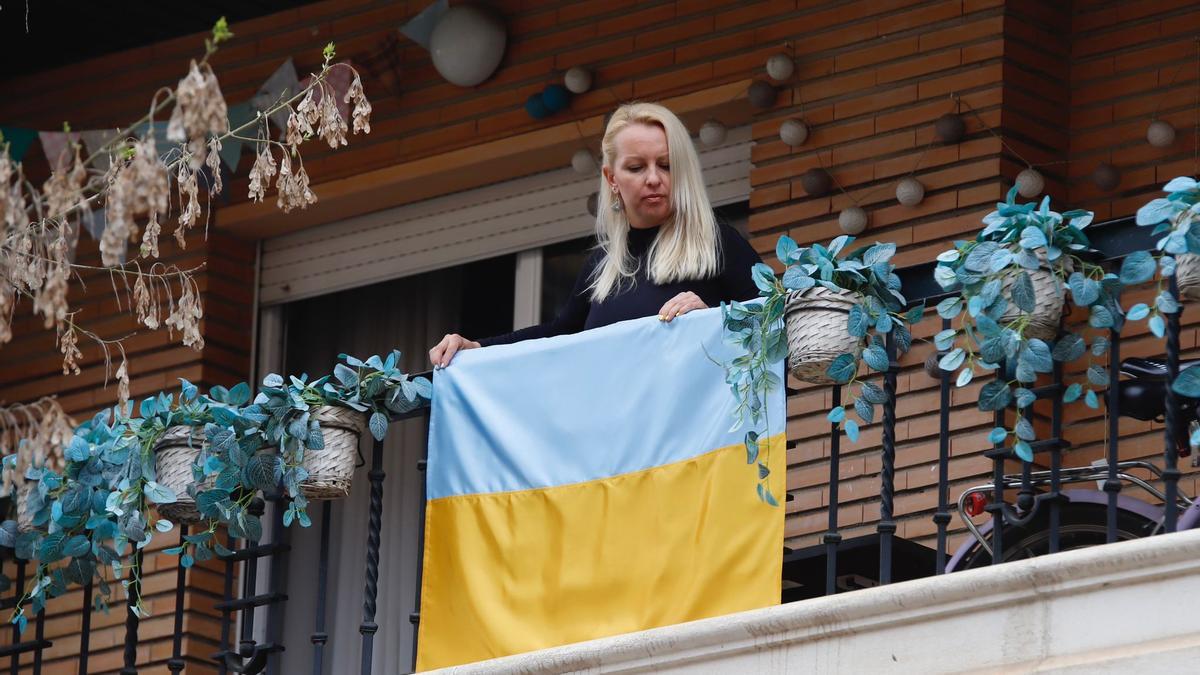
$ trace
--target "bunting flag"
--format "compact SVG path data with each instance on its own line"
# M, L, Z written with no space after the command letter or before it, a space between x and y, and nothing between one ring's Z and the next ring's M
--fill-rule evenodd
M290 57L276 70L260 88L251 101L252 109L265 112L280 102L289 98L299 91L299 82L293 61ZM277 135L285 128L289 112L284 109L276 112L271 116L271 121L275 126Z
M4 141L10 145L8 149L11 160L19 163L23 158L31 145L38 135L34 130L15 127L1 126L0 131L3 135Z
M68 142L73 143L78 143L81 135L77 132L52 132L44 131L38 133L39 139L48 162L52 170L63 171L69 168L74 158L74 153L71 149Z
M231 136L222 140L222 148L220 152L221 159L231 172L235 172L239 164L244 142ZM256 112L250 101L228 106L228 117L231 130L237 129L255 118ZM244 131L240 135L246 136L254 134Z
M152 122L144 122L134 127L131 132L131 135L141 138L145 138L148 134L153 134L155 140L156 148L161 156L165 154L177 144L170 141L167 137L167 133L168 121L162 120L157 120Z
M432 33L438 21L448 10L448 0L437 0L425 8L401 27L400 32L427 50L429 50Z
M111 140L118 136L118 132L116 129L101 129L97 130L86 130L79 132L89 156L95 154L108 144ZM110 164L110 157L107 153L98 155L94 161L94 166L103 171L107 170Z
M619 323L578 334L459 352L451 366L436 373L430 425L425 543L418 645L418 670L427 670L772 605L780 601L784 509L761 502L756 492L759 476L742 443L745 429L731 430L735 404L721 368L708 357L727 362L737 355L723 340L720 309L692 312L666 325L653 317ZM767 423L760 444L770 471L767 479L774 495L785 493L785 394L781 389L767 401Z

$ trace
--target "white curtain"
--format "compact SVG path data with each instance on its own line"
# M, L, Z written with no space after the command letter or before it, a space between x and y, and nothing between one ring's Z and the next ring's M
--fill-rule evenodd
M462 278L455 268L302 301L287 307L285 322L287 352L283 362L288 373L307 372L311 379L331 372L338 353L343 352L362 358L400 348L406 373L426 371L429 345L458 325ZM384 443L384 484L378 593L372 669L374 673L410 673L414 630L408 616L416 609L415 598L423 474L415 469L426 441L426 417L393 424ZM366 463L357 469L349 498L332 502L326 603L326 645L322 673L342 675L360 672L362 637L359 630L363 615L372 439L365 433L360 448ZM284 535L292 548L276 567L279 582L271 584L289 596L271 619L270 635L284 644L287 650L271 660L270 672L289 675L313 673L313 647L310 639L315 627L321 536L322 503L314 502L308 507L313 526L303 530L294 525Z

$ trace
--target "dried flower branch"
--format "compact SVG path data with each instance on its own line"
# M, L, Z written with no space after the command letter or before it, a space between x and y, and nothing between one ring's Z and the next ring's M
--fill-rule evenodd
M78 325L68 300L70 287L81 271L95 268L75 263L73 252L82 216L97 206L105 207L106 224L99 245L102 264L114 275L114 292L121 303L115 280L119 276L132 296L128 309L146 329L179 333L182 344L201 350L205 344L199 328L203 310L199 288L190 271L153 263L145 270L139 261L157 259L163 220L170 216L173 192L179 208L174 236L181 249L187 245L187 233L196 227L204 213L200 200L200 171L205 171L209 196L223 189L220 161L222 140L232 137L254 142L256 158L250 172L249 199L262 201L274 177L279 206L285 213L317 202L300 153L302 144L316 135L334 148L346 145L347 122L339 109L328 75L333 68L349 68L353 78L342 102L353 102L352 131L369 133L371 107L363 92L359 75L349 63L331 63L335 53L331 43L323 51L323 66L298 93L263 110L251 121L232 129L219 82L207 60L231 34L223 18L214 27L202 59L190 62L188 71L173 89L163 88L153 95L148 114L127 128L139 128L171 106L167 137L175 145L163 156L152 132L140 138L117 135L85 157L80 144L73 142L39 191L25 179L22 165L11 161L0 136L0 343L11 341L13 317L21 298L27 298L47 329L55 330L65 373L79 373L82 354L77 343L81 335L101 346L108 375L110 347L119 348L122 359L116 374L119 401L128 400L128 368L122 338L106 339ZM269 117L282 110L290 111L284 143L272 139ZM104 170L94 164L101 157L109 161ZM272 145L283 149L277 165ZM132 256L127 247L140 239L140 244ZM252 138L239 135L256 128Z

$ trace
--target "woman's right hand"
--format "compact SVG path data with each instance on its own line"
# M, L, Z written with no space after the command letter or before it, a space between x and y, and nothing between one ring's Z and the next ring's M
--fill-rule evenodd
M460 350L480 348L480 343L472 341L457 334L447 334L440 342L429 351L429 358L435 368L443 368L449 365L455 354Z

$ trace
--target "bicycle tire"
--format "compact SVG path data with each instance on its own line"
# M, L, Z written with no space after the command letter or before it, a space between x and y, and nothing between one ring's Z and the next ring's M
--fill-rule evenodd
M1059 551L1073 550L1106 543L1107 506L1101 504L1069 502L1062 505L1060 510ZM1050 540L1049 517L1049 505L1043 505L1040 513L1029 523L1023 526L1006 526L1002 533L1003 562L1024 559L1048 554ZM1157 522L1126 510L1117 510L1117 540L1122 541L1149 536L1157 526ZM984 567L992 564L992 555L981 545L977 543L955 570Z

